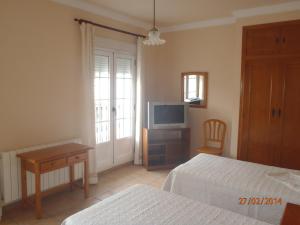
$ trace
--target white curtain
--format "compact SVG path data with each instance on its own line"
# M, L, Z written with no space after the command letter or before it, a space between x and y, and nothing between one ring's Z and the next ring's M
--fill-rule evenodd
M143 59L143 46L142 42L143 40L142 38L138 38L137 43L137 66L136 87L136 117L135 138L135 144L134 165L138 165L142 164L142 131L144 118L145 114L144 89L145 87L144 82Z
M97 172L96 155L95 127L94 100L94 30L94 26L90 25L91 24L82 23L80 27L81 31L82 51L82 87L83 107L82 117L82 140L84 144L94 147L89 153L89 183L94 184L98 182Z

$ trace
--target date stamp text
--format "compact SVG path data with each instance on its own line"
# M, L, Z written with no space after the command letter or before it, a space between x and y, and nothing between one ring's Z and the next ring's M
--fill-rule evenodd
M282 204L282 200L281 198L265 197L240 197L239 200L239 204L242 205L275 205L280 205Z

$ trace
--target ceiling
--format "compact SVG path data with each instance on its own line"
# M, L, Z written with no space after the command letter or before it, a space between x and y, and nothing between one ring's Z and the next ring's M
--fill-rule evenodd
M219 18L230 17L234 11L265 6L269 6L282 3L295 2L295 0L156 0L157 16L158 26L162 27L166 27L195 22ZM153 15L153 0L80 0L83 2L88 3L94 6L109 10L127 17L147 23L151 23Z

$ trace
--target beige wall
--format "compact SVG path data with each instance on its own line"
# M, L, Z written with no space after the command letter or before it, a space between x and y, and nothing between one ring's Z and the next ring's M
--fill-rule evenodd
M209 72L208 105L208 109L190 109L190 123L192 131L192 148L194 149L201 144L202 131L201 126L203 121L211 117L219 118L226 121L230 127L233 101L232 97L233 93L232 85L233 63L233 53L235 32L233 26L221 26L223 27L192 30L188 31L164 34L164 38L168 41L165 46L157 47L155 81L151 82L148 88L149 100L166 101L180 101L181 78L181 72L194 71L202 71ZM226 149L229 149L229 141L226 141Z
M167 44L156 48L154 66L154 70L147 87L148 100L169 101L176 101L180 100L180 73L186 71L204 71L209 72L208 105L207 109L190 109L190 124L192 131L192 150L202 145L203 139L201 123L205 120L211 118L219 118L226 121L228 129L225 146L225 155L232 157L236 157L237 153L237 143L239 112L240 89L242 30L242 26L246 25L296 19L300 19L300 14L298 10L297 12L270 15L238 20L236 24L175 32L163 34L163 37L167 40Z
M74 137L82 137L82 131L80 125L81 106L80 95L80 72L81 68L80 49L80 32L78 24L73 21L74 17L79 17L110 25L135 32L143 31L75 9L45 0L1 0L0 5L0 121L0 151L2 151L40 144L53 142ZM134 43L135 39L124 35L101 30L97 30L97 34L103 36Z

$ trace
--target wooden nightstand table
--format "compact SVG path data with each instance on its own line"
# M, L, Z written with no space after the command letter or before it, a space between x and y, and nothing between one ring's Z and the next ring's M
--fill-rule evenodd
M16 155L21 159L21 170L22 192L22 200L23 206L26 206L28 202L27 189L27 184L26 171L29 171L35 174L35 203L36 217L41 219L42 215L42 207L41 202L43 193L41 191L41 174L45 173L62 168L66 167L70 167L70 185L71 189L74 181L74 164L84 162L84 187L85 197L88 197L88 166L88 151L93 148L88 146L79 144L72 143L53 147L46 148L39 150L24 153Z
M281 222L281 225L300 225L300 205L299 205L288 203L285 210L283 218Z

